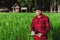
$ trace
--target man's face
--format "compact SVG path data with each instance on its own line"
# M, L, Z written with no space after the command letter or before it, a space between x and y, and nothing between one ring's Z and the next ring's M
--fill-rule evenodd
M36 15L40 15L41 14L41 10L36 10L35 13L36 11Z

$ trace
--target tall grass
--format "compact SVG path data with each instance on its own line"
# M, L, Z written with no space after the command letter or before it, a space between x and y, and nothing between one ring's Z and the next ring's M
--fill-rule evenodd
M18 13L0 13L0 40L33 40L33 36L27 35L30 34L30 26L32 19L35 15L34 13L26 13L22 14ZM53 13L55 14L49 13L51 14L48 13L46 13L44 14L48 16L50 20L51 28L50 32L48 34L48 39L46 40L60 40L60 14L58 13Z

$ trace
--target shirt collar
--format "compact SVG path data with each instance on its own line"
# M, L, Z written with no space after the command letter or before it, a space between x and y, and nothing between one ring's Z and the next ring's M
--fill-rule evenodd
M43 16L43 14L41 14L40 17L41 19ZM37 16L36 16L37 18L39 17Z

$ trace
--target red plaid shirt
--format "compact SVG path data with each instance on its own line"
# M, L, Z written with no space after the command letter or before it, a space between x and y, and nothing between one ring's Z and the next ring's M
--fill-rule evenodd
M40 18L39 19L36 15L33 19L31 25L31 31L36 31L43 34L47 34L50 29L50 27L49 18L46 16L42 14Z

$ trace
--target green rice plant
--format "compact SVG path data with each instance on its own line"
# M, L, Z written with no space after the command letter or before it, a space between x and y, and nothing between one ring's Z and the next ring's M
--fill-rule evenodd
M30 34L30 28L31 22L34 17L36 14L34 13L11 13L13 12L9 13L4 13L6 12L2 13L1 11L0 16L0 40L33 40L33 36L27 34ZM48 16L50 20L50 24L51 30L49 31L47 40L60 40L60 35L59 37L60 33L60 14L58 13L44 13L44 15Z

